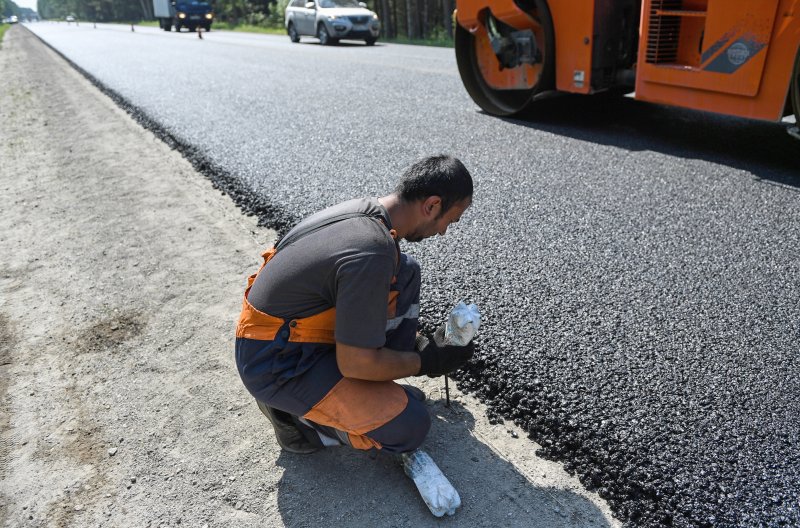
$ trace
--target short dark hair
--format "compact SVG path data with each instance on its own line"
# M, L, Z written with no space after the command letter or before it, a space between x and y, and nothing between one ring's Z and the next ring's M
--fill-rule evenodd
M472 197L473 191L473 182L469 172L460 160L448 155L438 155L428 157L414 163L404 173L394 192L405 202L423 200L431 196L439 196L442 201L442 207L440 215L445 214L452 206L461 201Z

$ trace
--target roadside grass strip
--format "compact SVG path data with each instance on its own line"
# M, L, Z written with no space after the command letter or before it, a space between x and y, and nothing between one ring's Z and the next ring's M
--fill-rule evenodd
M2 42L5 31L10 28L10 24L0 24L0 49L2 49Z
M234 24L227 22L214 21L212 25L212 30L221 30L238 32L281 35L285 35L287 30L283 27L261 26L249 24ZM440 38L418 39L410 39L402 37L392 38L386 38L380 37L379 42L402 44L453 48L454 45L453 40L445 37ZM140 26L155 27L159 27L158 21L141 21L134 24Z

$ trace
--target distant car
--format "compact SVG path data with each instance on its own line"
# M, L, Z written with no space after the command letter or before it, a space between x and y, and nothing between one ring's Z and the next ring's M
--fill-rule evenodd
M13 24L18 23L18 18L16 15L12 15L7 19L8 21L8 23Z
M341 39L363 39L367 45L374 45L380 34L380 22L376 13L367 9L365 3L354 0L292 0L285 10L285 23L287 32L292 42L299 42L302 36L312 36L317 37L322 45L329 45L337 43Z
M72 15L67 15L65 18L65 19L68 23L71 22L75 22L76 20L76 18Z

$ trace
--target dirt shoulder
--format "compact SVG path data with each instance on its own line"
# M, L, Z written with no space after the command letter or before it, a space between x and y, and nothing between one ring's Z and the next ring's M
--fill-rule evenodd
M536 446L512 425L488 425L482 405L454 390L454 404L446 409L440 395L441 380L410 380L428 391L434 426L425 447L461 493L464 506L454 517L437 521L430 515L410 482L388 456L333 449L305 457L280 453L271 430L240 383L233 359L233 330L245 277L257 267L259 254L274 234L259 228L177 154L139 125L24 28L14 27L6 34L0 58L0 368L0 526L312 526L334 522L358 526L616 526L602 500L586 492L556 464L535 457Z

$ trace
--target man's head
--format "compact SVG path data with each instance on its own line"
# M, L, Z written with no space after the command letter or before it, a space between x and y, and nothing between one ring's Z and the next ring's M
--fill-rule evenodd
M413 210L415 219L414 225L405 236L406 241L416 242L436 234L444 235L449 225L457 221L472 202L473 186L472 178L465 166L456 158L446 155L430 156L415 163L406 170L394 192L399 199Z

